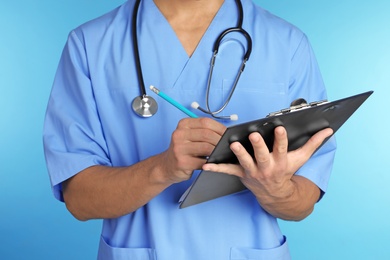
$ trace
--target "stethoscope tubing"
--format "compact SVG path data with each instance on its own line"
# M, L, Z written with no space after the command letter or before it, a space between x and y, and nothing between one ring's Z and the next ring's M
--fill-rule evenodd
M220 44L223 38L228 34L232 33L237 32L241 34L246 38L247 44L247 49L243 58L243 60L247 61L249 58L251 54L252 50L252 40L248 32L246 31L241 27L235 27L227 29L221 33L215 42L213 48L213 52L215 56L218 52Z
M199 107L200 110L209 114L214 115L222 112L230 101L233 94L238 83L240 77L245 68L246 63L250 56L252 49L252 41L250 36L244 29L240 28L230 28L222 32L214 44L213 53L212 59L210 63L210 69L207 83L206 96L206 104L207 110L204 110ZM246 38L247 42L247 50L244 55L243 60L240 66L239 71L236 77L231 90L227 99L221 108L215 111L211 111L209 104L209 95L213 70L221 41L226 35L234 32L238 32L242 34Z
M138 44L137 29L137 25L138 11L141 0L137 0L135 4L135 6L133 10L132 21L132 40L134 52L137 75L137 76L139 83L140 93L142 97L146 96L146 90L143 77L139 52Z
M242 28L243 18L243 10L242 5L240 0L235 0L237 5L239 14L238 15L238 21L236 27L229 28L223 31L218 37L215 42L213 46L213 53L210 64L210 68L207 82L206 93L206 110L198 105L197 109L218 119L227 119L231 116L217 116L217 114L221 113L226 107L230 101L233 94L237 86L239 80L245 68L246 62L248 61L252 51L252 40L248 32ZM211 110L209 101L211 84L214 66L219 49L220 44L224 37L229 34L236 32L242 34L246 38L247 46L243 59L238 72L228 96L228 97L222 106L218 109L214 111Z
M243 20L243 8L240 0L235 0L238 11L238 18L236 27L228 28L221 33L216 40L213 46L213 53L210 64L210 68L207 82L206 93L206 110L198 106L197 109L218 119L231 119L231 116L218 116L216 115L224 110L230 101L233 94L237 86L239 80L245 68L246 62L248 61L252 51L252 40L249 34L242 28ZM221 107L215 111L211 111L209 103L210 90L214 66L221 42L225 35L236 32L242 34L246 39L248 45L241 64L227 99ZM139 85L140 95L133 100L132 106L135 113L142 117L149 117L155 114L157 111L158 106L156 101L151 97L147 95L143 76L138 44L137 29L138 10L141 0L136 0L132 16L132 39L134 54L134 59L137 75Z

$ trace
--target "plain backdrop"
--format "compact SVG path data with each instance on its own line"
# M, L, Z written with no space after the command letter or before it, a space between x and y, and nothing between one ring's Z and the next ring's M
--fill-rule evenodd
M280 222L284 232L288 237L293 259L390 259L389 241L390 223L390 188L389 128L390 66L390 2L386 0L298 0L294 1L280 0L256 0L258 4L302 29L308 36L314 49L327 86L329 99L333 100L371 90L376 91L337 133L338 149L328 192L316 208L314 213L302 222ZM52 195L43 155L42 136L43 118L54 75L63 46L71 29L120 5L125 0L59 0L55 1L43 0L38 1L26 0L0 0L0 218L0 259L95 259L101 227L101 221L79 222L70 215L63 204L56 201Z

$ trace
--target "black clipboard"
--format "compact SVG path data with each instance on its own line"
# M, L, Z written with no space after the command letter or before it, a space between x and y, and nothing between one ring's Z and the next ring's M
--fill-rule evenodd
M266 117L261 119L229 127L226 131L208 159L208 162L215 163L237 163L237 159L229 147L232 142L238 141L242 143L247 150L253 155L253 150L248 137L251 132L259 132L263 137L271 152L274 139L274 129L278 126L283 126L286 128L289 143L288 150L294 150L306 143L308 139L317 132L328 127L333 128L333 135L363 103L374 91L370 91L360 94L331 102L323 101L313 102L309 104L303 102L290 107L270 114ZM180 208L184 208L190 206L223 196L241 191L247 188L241 182L238 177L225 174L207 171L202 171L190 187L183 195L180 200Z

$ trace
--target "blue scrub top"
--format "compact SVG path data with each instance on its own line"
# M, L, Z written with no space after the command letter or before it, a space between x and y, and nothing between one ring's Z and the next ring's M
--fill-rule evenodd
M91 165L128 166L166 150L169 145L171 135L180 119L187 115L156 96L159 107L157 114L150 118L140 118L131 109L132 100L140 94L131 39L131 19L134 1L130 0L108 14L82 25L71 32L61 58L47 109L44 131L44 142L46 159L55 198L62 200L61 183ZM183 209L179 209L177 201L197 176L196 171L190 180L171 186L134 213L115 219L104 219L98 259L157 259L162 260L183 259L187 260L212 259L289 259L288 246L275 218L263 210L252 193L248 190ZM264 117L269 113L289 106L292 100L302 97L310 102L326 99L325 89L314 55L306 37L299 29L256 6L249 0L242 0L244 11L243 27L251 35L253 42L252 55L229 104L224 111L224 115L239 114L239 122L223 122L230 125ZM226 0L214 19L191 57L187 55L171 27L152 0L142 0L138 16L138 39L145 86L153 85L189 108L193 100L205 106L205 90L214 40L224 29L235 26L237 19L237 10L234 0ZM221 44L210 92L211 107L216 108L224 102L229 92L246 49L246 42L241 35L229 34ZM335 148L333 137L296 173L310 179L325 192L331 171Z

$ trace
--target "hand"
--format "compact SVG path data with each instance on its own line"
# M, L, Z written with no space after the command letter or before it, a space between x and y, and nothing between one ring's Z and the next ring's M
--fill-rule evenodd
M175 183L190 179L193 170L200 169L206 161L206 157L209 156L225 131L226 127L220 123L209 118L187 118L180 121L176 129L173 133L169 149L163 153L164 173L166 174L165 178L169 181Z
M328 128L318 132L309 139L305 145L298 149L288 152L288 141L286 131L284 127L277 127L275 130L275 138L273 146L273 150L270 154L269 150L260 134L256 132L250 134L249 138L254 150L254 159L239 142L232 143L230 147L238 159L240 164L239 165L225 164L205 164L202 169L216 172L220 172L240 177L244 185L253 192L262 206L272 205L273 208L276 203L281 203L288 199L297 190L296 183L292 180L295 173L311 156L327 137L333 133L332 129Z

